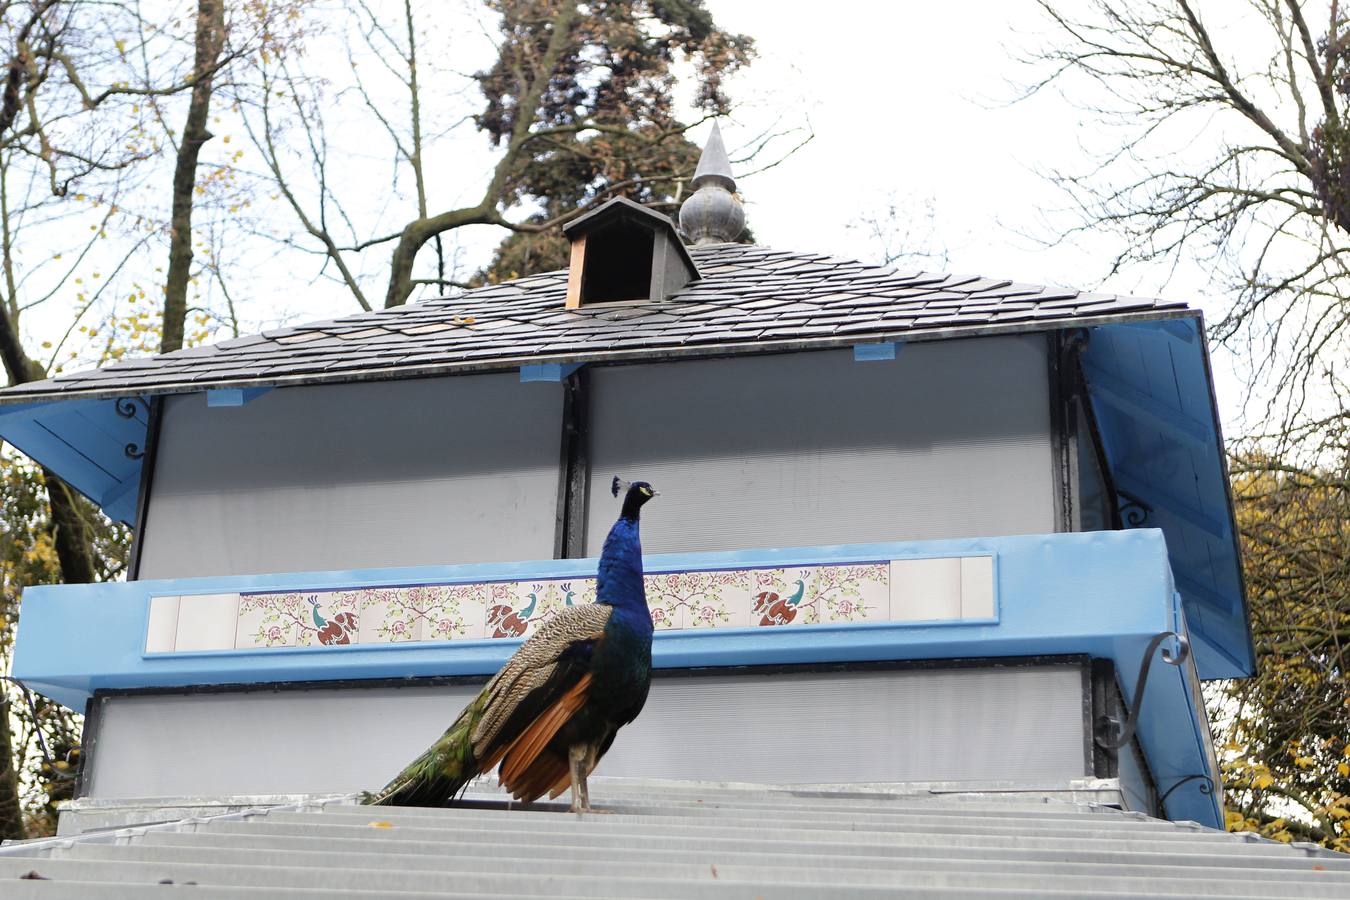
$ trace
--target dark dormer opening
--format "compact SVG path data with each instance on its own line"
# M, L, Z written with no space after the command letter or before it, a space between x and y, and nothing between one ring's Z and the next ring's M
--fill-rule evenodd
M624 302L661 302L699 276L697 269L680 239L670 219L624 198L616 198L563 227L572 244L566 307L572 310L590 304Z
M624 222L596 228L582 239L585 243L580 303L611 302L650 299L651 287L652 253L656 238L653 232L641 227L626 227Z

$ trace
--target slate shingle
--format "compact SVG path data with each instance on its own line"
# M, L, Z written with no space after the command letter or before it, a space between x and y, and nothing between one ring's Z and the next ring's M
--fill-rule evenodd
M612 304L575 311L565 310L566 272L547 273L412 305L272 330L215 344L0 390L0 402L15 402L35 397L169 391L297 378L339 382L362 370L489 364L495 359L568 357L574 359L607 352L754 342L877 336L911 330L1033 323L1039 329L1072 324L1075 319L1185 309L1185 303L1047 288L982 277L896 270L815 254L798 254L750 245L723 244L689 249L703 276L661 304Z

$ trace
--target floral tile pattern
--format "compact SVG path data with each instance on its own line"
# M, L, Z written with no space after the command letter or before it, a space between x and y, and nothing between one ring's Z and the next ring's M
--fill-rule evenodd
M406 596L406 589L381 587L337 592L351 598L358 611L358 643L400 643L420 640L425 616L418 616L416 610L409 607Z
M754 567L650 573L644 578L652 621L658 630L812 626L817 624L913 620L917 617L987 620L995 605L992 555L774 567ZM526 638L568 606L593 603L597 594L595 578L571 578L236 594L234 649L258 649ZM949 569L972 574L955 580L951 589L934 593L932 572ZM190 648L191 636L177 635L175 645L165 649L166 635L160 635L153 652L181 652ZM928 614L914 605L921 599L958 610L949 616Z
M819 622L853 622L886 620L890 618L889 563L869 563L854 565L828 565L817 567L812 587Z

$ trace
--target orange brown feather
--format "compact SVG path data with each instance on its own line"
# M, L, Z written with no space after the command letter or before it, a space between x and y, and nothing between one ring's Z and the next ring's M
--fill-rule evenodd
M499 780L517 799L530 802L549 791L559 780L569 778L566 759L545 751L560 729L583 707L593 678L590 673L584 673L577 682L529 724L501 755L502 760Z

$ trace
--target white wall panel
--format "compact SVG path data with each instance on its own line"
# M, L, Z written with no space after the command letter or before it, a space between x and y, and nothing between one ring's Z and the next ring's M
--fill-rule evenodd
M648 553L1040 533L1054 530L1045 338L1026 336L916 344L903 347L893 361L854 362L850 350L605 368L593 372L591 411L591 493L588 499L588 553L596 555L618 509L608 490L611 475L648 480L662 492L643 521L643 545Z
M790 783L1079 778L1086 774L1081 669L1076 666L715 675L657 678L640 719L622 731L598 770L600 775ZM378 788L441 734L479 687L449 686L121 697L102 698L87 793L95 797L221 796L275 793L343 792Z
M237 408L207 408L204 394L167 398L143 544L140 578L320 570L548 558L553 555L561 420L561 393L557 383L522 383L514 374L279 389Z

